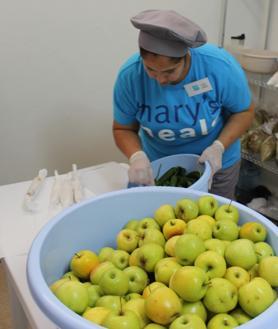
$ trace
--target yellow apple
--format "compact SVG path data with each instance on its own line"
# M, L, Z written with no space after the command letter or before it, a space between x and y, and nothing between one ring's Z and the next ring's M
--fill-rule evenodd
M165 253L169 256L170 256L174 257L175 255L175 245L180 235L177 235L172 237L167 240L165 246L164 245Z
M169 219L163 226L163 233L166 240L170 239L173 236L180 235L184 233L186 228L186 224L184 220L178 219Z
M70 264L71 271L78 277L82 279L89 279L90 274L93 269L100 263L97 254L90 250L80 250L79 252L75 253L75 254L72 258Z
M84 312L82 316L86 319L92 322L97 324L102 325L105 319L110 312L111 310L107 308L103 307L92 307L94 308L89 308Z

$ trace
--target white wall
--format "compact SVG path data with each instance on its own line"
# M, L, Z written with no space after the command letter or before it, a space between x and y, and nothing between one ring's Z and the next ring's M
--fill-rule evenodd
M112 88L118 68L127 57L137 50L137 30L129 23L129 18L142 10L152 8L170 8L180 12L203 26L207 31L210 41L217 43L221 0L212 0L207 8L203 9L204 0L180 0L170 1L140 0L101 1L91 0L0 0L0 153L0 184L4 184L29 179L35 176L40 168L47 168L52 175L55 168L62 172L71 171L71 164L76 162L79 168L113 160L125 160L114 144L111 131L112 117Z

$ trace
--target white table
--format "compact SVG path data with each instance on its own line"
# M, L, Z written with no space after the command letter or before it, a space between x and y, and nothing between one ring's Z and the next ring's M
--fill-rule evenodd
M31 295L27 284L26 273L26 263L28 251L35 236L46 222L50 220L57 211L49 208L49 198L53 182L53 176L46 179L43 188L37 198L39 207L39 211L35 213L28 212L23 209L22 204L24 195L31 182L24 182L2 186L0 186L0 258L3 258L5 271L6 273L11 304L12 319L14 329L56 329L57 327L43 314L35 303ZM109 162L100 165L80 170L79 175L83 185L87 192L87 196L90 197L111 191L126 188L127 182L127 165L114 162Z

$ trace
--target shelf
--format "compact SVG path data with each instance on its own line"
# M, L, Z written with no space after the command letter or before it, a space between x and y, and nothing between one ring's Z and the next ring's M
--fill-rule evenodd
M262 168L267 170L277 175L278 175L278 166L275 159L270 160L263 162L260 160L259 155L249 153L248 151L244 150L241 151L241 156L242 158L251 162Z
M245 71L249 84L252 85L264 88L270 90L278 92L278 87L271 86L267 85L267 81L271 78L272 75L255 73L254 73Z

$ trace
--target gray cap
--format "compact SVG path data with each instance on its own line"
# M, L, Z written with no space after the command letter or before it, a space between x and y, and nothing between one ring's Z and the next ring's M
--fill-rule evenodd
M136 28L140 30L139 35L139 46L151 52L162 55L172 57L181 57L185 55L187 51L187 48L199 47L207 42L207 38L206 34L198 25L174 11L170 10L146 10L131 18L131 22Z

